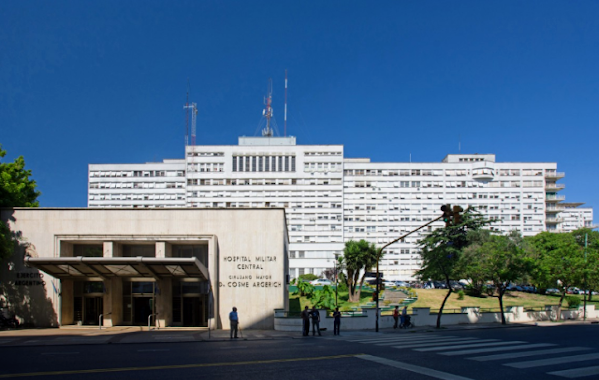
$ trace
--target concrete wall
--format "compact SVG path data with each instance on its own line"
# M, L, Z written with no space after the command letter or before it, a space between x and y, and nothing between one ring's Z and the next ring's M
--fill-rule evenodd
M25 253L34 257L55 257L72 255L72 242L103 242L105 257L122 256L121 245L123 241L152 241L156 243L159 256L166 257L170 256L170 244L198 241L208 241L210 282L215 296L212 301L211 327L228 328L228 314L233 306L237 306L242 328L273 329L274 325L273 309L288 307L288 294L286 290L285 278L288 261L287 251L288 239L284 209L64 209L18 208L0 210L0 219L7 222L12 230L22 236L22 244L10 259L0 264L0 278L6 298L6 305L27 323L37 326L57 326L60 315L66 318L62 323L72 323L72 305L59 299L60 281L46 274L38 285L24 286L16 285L16 274L27 276L38 276L40 272L22 265ZM116 279L109 282L104 302L105 325L121 324L122 306L122 282ZM169 288L166 284L161 287L162 307L168 307ZM162 327L173 318L166 310L158 316ZM63 290L67 295L70 288L67 284ZM47 303L43 308L42 299Z
M501 323L501 314L492 312L479 313L479 308L473 307L463 308L462 313L457 314L444 314L441 319L441 326L463 324L478 324ZM548 306L542 311L525 311L522 306L506 308L505 316L508 323L525 323L555 320L558 312L554 306ZM368 330L375 329L376 323L376 309L363 309L363 316L343 317L341 321L341 330ZM417 326L436 326L437 314L430 314L430 308L414 308L410 320ZM301 331L302 321L300 317L286 317L280 315L275 318L275 330L284 331ZM585 310L581 307L574 310L561 310L561 318L565 320L582 320ZM333 318L326 317L326 310L320 310L321 319L320 327L329 330L333 330ZM392 328L394 321L391 315L379 316L379 329ZM599 310L595 310L595 305L587 305L587 319L599 319Z

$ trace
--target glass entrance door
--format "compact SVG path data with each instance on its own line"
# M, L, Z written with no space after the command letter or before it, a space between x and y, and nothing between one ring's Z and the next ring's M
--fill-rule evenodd
M83 323L87 325L98 325L99 321L99 315L103 313L103 297L84 297L84 313L83 319L84 317Z

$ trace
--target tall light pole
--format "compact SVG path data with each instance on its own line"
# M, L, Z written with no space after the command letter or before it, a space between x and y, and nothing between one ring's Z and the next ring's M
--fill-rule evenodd
M338 306L338 275L337 271L338 261L338 254L334 254L335 258L334 266L335 270L335 303L336 309Z
M375 331L379 333L379 316L380 312L379 305L380 280L379 265L380 258L384 249L389 246L417 231L437 221L446 215L442 215L425 224L410 232L386 244L380 248L377 255L376 274L376 320Z

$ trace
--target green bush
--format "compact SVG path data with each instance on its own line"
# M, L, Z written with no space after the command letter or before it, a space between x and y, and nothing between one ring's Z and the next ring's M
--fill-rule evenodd
M348 288L345 282L338 282L338 284L337 288L338 292L347 292L348 290Z
M299 276L299 279L303 281L308 281L306 282L312 281L318 279L318 276L317 276L313 274L304 274Z
M566 301L567 303L569 308L575 308L579 307L581 303L581 299L579 297L573 296L568 296L566 297Z
M459 290L457 293L457 299L460 300L464 300L465 294L463 290Z

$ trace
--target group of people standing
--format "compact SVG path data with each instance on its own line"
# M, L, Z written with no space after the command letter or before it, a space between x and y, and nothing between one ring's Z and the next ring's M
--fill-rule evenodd
M316 335L317 332L320 337L322 335L320 329L319 325L320 321L320 314L314 305L310 311L309 306L305 306L304 310L302 311L301 316L303 324L303 336L308 336L310 331L310 321L312 321L312 336ZM339 335L340 329L341 315L338 306L333 313L334 323L334 335Z
M400 306L395 306L395 308L393 312L394 323L393 327L394 329L401 328L406 326L407 308L407 306L404 306L400 316L399 307Z

